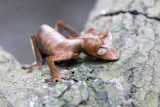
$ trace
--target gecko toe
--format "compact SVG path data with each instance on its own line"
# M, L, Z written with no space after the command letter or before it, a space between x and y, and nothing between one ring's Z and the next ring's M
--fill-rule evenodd
M27 73L32 73L33 70L31 69L27 71L29 72Z
M30 69L30 67L23 66L20 68L25 70L27 69Z
M61 78L66 79L64 80L68 80L69 79L68 74L68 72L63 72L65 73L61 73Z
M52 76L52 78L48 80L45 80L46 83L51 82L51 87L54 86L54 85L56 82L63 83L62 79L66 79L64 80L68 79L68 76L65 75L69 73L63 72L65 73L60 73L57 75L55 76L57 77Z

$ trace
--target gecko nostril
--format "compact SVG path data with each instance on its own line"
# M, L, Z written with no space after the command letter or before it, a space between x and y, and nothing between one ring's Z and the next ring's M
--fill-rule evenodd
M119 58L119 54L118 55L117 53L116 58Z

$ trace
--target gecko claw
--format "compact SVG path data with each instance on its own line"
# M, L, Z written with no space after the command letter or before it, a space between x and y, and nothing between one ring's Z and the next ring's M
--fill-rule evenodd
M46 78L45 81L46 83L51 82L52 82L51 85L51 87L54 86L54 85L57 81L62 84L63 83L62 79L66 79L65 80L69 79L68 76L65 76L69 73L67 72L63 72L65 73L59 73L55 76L52 76L51 79L47 80Z
M27 71L29 72L27 73L32 73L33 70L31 69Z
M30 69L30 67L23 66L20 68L25 70L27 69Z

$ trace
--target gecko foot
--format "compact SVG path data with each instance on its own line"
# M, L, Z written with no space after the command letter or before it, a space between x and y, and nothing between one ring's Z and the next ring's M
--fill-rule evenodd
M51 85L52 88L57 80L58 81L61 83L63 83L62 79L66 79L65 80L69 79L67 75L68 75L68 72L63 72L65 73L59 73L55 75L52 76L51 79L47 80L46 78L45 82L49 83L47 82L52 82Z
M28 69L29 69L28 72L29 73L30 73L35 69L43 70L41 69L46 67L43 65L43 66L38 64L34 64L28 67L24 66L20 67L25 70Z

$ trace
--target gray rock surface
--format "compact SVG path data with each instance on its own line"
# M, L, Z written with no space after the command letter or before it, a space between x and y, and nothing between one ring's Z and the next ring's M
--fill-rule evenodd
M97 59L87 57L81 54L81 58L76 60L74 64L63 67L57 66L60 72L69 71L70 80L65 80L63 84L57 83L54 87L50 87L48 83L44 83L44 79L50 78L51 76L50 72L48 67L42 70L36 70L29 74L24 70L20 69L21 65L9 54L1 48L0 49L0 102L2 106L29 107L43 107L41 106L51 107L56 106L54 107L65 106L63 107L77 106L112 107L124 107L128 106L149 107L158 107L160 104L160 29L159 14L160 10L158 6L160 3L160 1L156 0L129 0L125 1L121 0L98 0L93 10L90 15L84 30L86 30L90 28L94 28L104 32L108 29L112 32L113 36L113 44L115 48L119 51L120 55L120 59L115 62L104 61Z

